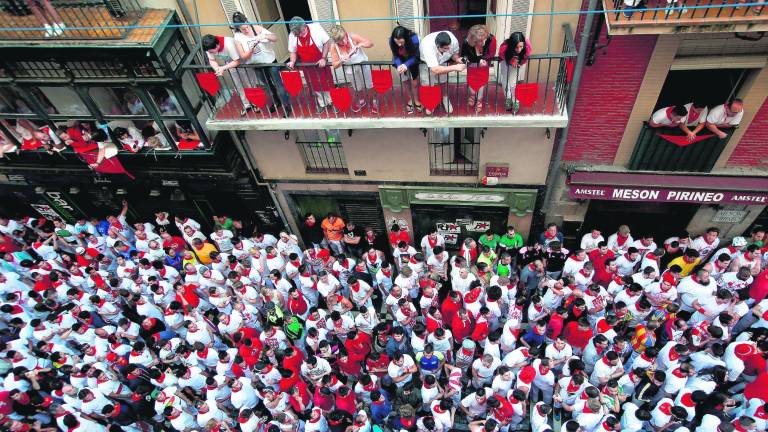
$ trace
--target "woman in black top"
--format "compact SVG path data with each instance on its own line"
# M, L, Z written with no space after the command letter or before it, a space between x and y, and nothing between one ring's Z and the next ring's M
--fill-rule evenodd
M412 31L402 26L398 26L394 28L389 40L389 44L393 58L393 63L400 77L401 82L405 80L409 80L411 84L407 87L410 99L406 106L406 110L408 114L412 114L416 108L420 113L424 108L418 98L419 72L419 37Z
M492 59L496 56L496 39L494 35L490 33L487 27L481 24L473 25L469 30L467 37L462 44L461 49L461 55L468 65L468 67L478 67L482 68L489 67ZM474 108L476 112L480 112L484 106L482 101L485 87L484 85L476 94L473 88L468 86L468 105Z

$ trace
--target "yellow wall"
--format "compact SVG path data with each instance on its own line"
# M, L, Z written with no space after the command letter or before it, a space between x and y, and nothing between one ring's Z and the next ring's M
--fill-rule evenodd
M383 21L347 22L342 24L348 32L357 33L370 40L374 43L374 47L364 50L371 61L386 61L392 58L387 42L393 27L393 21L381 20ZM358 18L365 17L387 17L391 16L390 5L390 0L361 1L359 0L336 0L340 19Z
M341 140L350 175L305 174L302 157L295 142L295 133L286 141L281 131L275 132L252 131L247 133L246 137L261 174L267 180L347 179L365 181L472 183L479 181L474 177L429 176L429 147L423 133L417 129L397 130L366 129L353 131L353 137L348 137L346 131L342 131ZM502 183L540 185L545 183L552 148L553 138L547 139L543 128L492 128L487 130L480 143L480 167L481 177L486 163L510 163L510 177L502 179ZM367 170L367 177L357 177L351 174L356 170Z
M533 15L531 25L530 38L534 54L546 54L549 36L550 22L550 16L546 15ZM562 25L566 23L570 24L572 31L575 35L579 14L563 14L559 15L555 15L552 23L551 53L561 53L564 36ZM578 11L581 7L582 0L552 0L554 3L554 11ZM543 13L550 12L551 8L550 1L544 0L535 0L534 5L534 13Z

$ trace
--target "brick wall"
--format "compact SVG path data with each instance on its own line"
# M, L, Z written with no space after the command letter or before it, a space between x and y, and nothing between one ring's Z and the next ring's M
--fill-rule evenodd
M760 166L764 167L768 166L768 98L766 98L761 107L748 127L728 161L727 166L759 167Z
M581 84L571 119L569 134L564 155L565 161L581 161L599 164L612 164L645 74L647 66L653 52L657 36L653 35L614 36L608 47L598 52L594 66L585 66L581 80ZM603 36L607 32L604 27Z

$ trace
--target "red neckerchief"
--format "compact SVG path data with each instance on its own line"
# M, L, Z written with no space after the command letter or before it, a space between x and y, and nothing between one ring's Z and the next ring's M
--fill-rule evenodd
M676 361L681 358L681 355L677 353L674 349L670 349L668 356L668 359L672 361Z
M436 237L434 240L430 237L429 236L427 237L428 243L431 249L435 249L434 248L437 244L438 239Z
M658 406L659 411L668 416L671 416L671 412L672 404L671 404L667 402Z
M672 372L673 375L678 378L685 378L686 376L687 375L683 374L681 368L677 367L679 368L674 369Z
M583 268L578 272L581 274L585 277L589 277L591 275L591 271L588 271L584 268Z
M622 235L621 233L617 233L617 243L619 246L623 246L627 240L629 236L630 235Z
M702 112L699 112L695 111L693 105L691 105L691 109L689 110L686 118L686 122L687 124L694 123L700 117L701 113Z

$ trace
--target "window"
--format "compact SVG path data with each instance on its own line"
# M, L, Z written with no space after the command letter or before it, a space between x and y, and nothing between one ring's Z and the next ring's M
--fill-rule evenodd
M181 115L183 114L174 95L164 88L153 88L149 90L149 94L157 107L161 115Z
M68 87L39 87L30 89L33 94L46 112L51 115L90 116L90 113L76 92L72 89Z
M72 72L73 77L78 78L93 78L116 77L127 77L128 75L124 65L118 61L71 61L66 63L67 68Z
M347 174L348 170L345 158L343 152L342 144L339 137L339 130L307 130L298 132L297 144L304 160L307 173L324 173Z
M93 87L89 89L89 94L103 115L108 116L127 116L148 115L147 111L139 97L134 91L123 87Z
M439 128L431 129L429 135L430 175L437 176L477 176L479 171L479 154L480 150L479 129L475 128Z
M22 95L10 87L2 87L0 90L0 113L11 114L34 114L33 110L29 106Z

